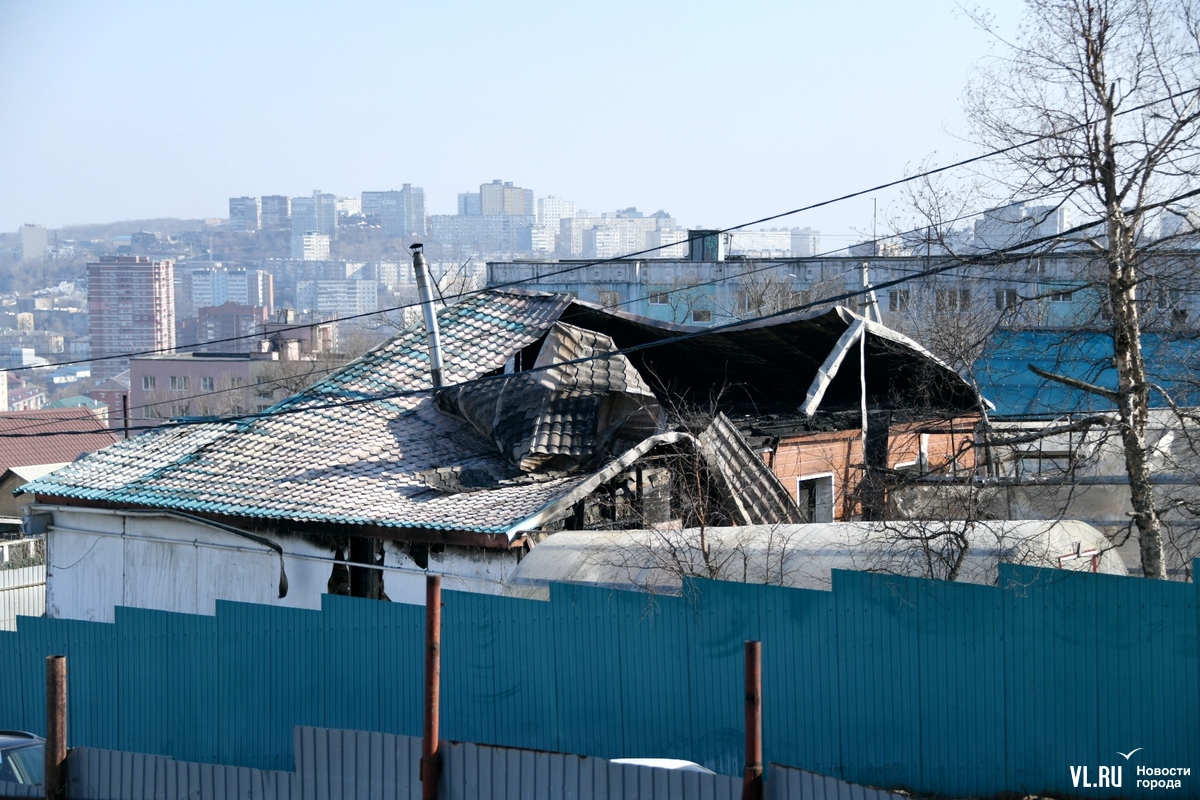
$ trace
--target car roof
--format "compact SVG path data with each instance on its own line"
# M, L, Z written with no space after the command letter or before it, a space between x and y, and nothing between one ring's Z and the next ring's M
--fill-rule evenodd
M40 743L44 741L41 737L35 734L23 731L7 730L0 730L0 747L9 747L17 745L33 744Z

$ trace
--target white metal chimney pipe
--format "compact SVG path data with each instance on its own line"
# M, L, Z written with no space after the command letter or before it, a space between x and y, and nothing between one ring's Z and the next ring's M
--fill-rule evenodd
M418 243L411 245L417 289L423 312L427 335L433 387L440 387L444 386L442 357L438 327L426 262L423 253L423 244Z

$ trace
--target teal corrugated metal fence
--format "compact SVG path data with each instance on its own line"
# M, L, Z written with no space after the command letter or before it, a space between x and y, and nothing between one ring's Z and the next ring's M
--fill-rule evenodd
M743 752L742 647L747 638L763 640L766 759L855 782L964 796L1014 792L1073 792L1072 769L1086 766L1094 783L1102 766L1122 767L1121 795L1151 795L1137 786L1136 767L1200 767L1200 618L1195 585L1007 566L999 588L838 571L829 593L697 580L679 598L573 585L555 585L549 602L447 592L444 609L442 734L448 739L604 757L675 757L696 760L724 774L739 774ZM285 771L294 769L292 726L305 725L420 735L424 609L327 595L320 612L221 602L214 617L119 608L114 624L22 618L16 632L0 631L0 675L5 676L0 727L43 731L44 656L69 655L70 744ZM1183 778L1185 794L1200 796L1200 774Z

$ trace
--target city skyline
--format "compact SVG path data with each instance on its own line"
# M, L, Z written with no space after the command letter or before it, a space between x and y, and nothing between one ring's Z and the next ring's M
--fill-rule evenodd
M987 51L987 39L950 3L917 9L863 2L844 9L800 9L777 3L749 4L732 15L713 6L669 3L646 8L622 3L576 8L526 2L497 9L464 3L406 8L366 6L354 15L312 15L303 6L271 4L245 9L222 3L168 9L134 2L99 8L0 2L0 103L19 124L0 130L0 162L9 190L0 201L0 230L157 217L224 217L229 196L309 195L315 186L340 197L412 184L427 189L428 214L454 214L457 194L499 177L575 203L579 209L665 208L685 226L728 227L900 177L933 153L943 162L974 151L964 142L959 100L969 67ZM780 221L779 226L819 228L831 239L871 226L870 197ZM913 46L918 37L939 41L936 48ZM996 9L1011 14L1010 0Z

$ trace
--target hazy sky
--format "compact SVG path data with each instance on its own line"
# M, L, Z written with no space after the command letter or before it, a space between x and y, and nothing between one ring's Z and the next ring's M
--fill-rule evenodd
M0 0L0 230L161 216L226 217L230 195L306 194L317 188L344 196L411 183L425 188L429 213L455 213L456 195L497 177L597 212L635 205L645 213L666 208L682 225L726 227L895 179L933 153L943 162L968 153L960 99L968 70L990 45L951 0L811 2L506 2L272 3L56 2L44 0ZM871 228L871 200L859 199L777 224L818 227L830 237ZM992 2L1001 23L1017 19L1018 0Z

